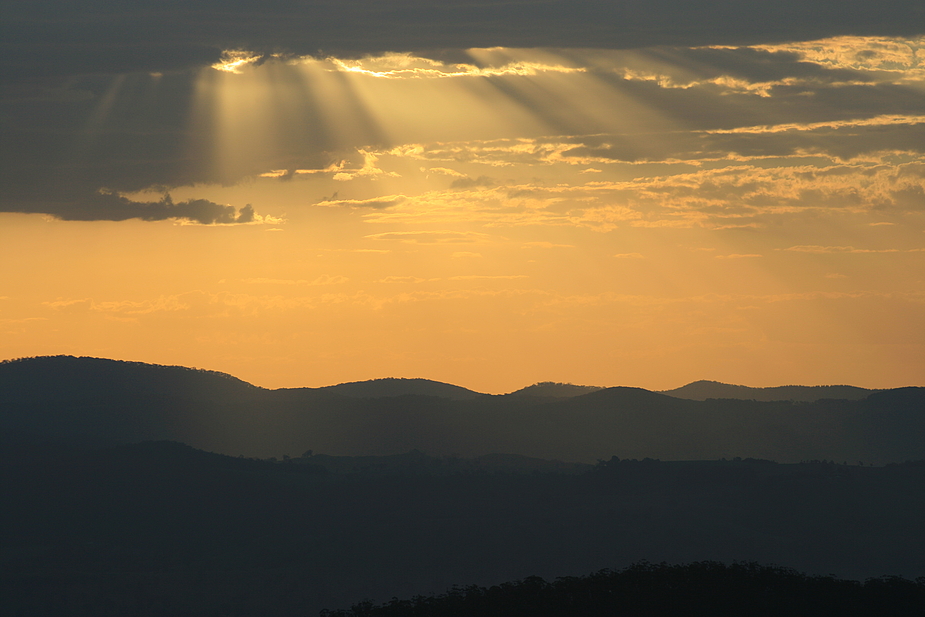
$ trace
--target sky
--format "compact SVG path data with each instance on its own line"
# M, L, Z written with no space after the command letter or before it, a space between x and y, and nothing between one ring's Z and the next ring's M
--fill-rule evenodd
M731 2L718 0L592 1L138 1L0 1L0 358L69 354L218 369L265 388L316 386L383 377L424 377L496 394L541 381L670 389L701 378L754 386L844 384L876 388L922 385L925 374L925 7L920 0Z

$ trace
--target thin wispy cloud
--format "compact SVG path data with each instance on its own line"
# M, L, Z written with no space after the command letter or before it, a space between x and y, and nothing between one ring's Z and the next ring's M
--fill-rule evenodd
M241 279L241 283L260 285L326 285L346 283L349 279L347 277L323 275L312 280L296 279L253 278Z
M508 280L530 278L526 275L460 275L449 277L449 280Z
M858 248L851 246L830 246L808 245L800 245L796 246L792 246L783 250L787 251L819 254L826 253L852 253L857 254L878 253L924 252L925 248L903 249L890 248L881 249Z
M402 232L389 232L365 235L367 239L397 241L410 243L435 244L476 243L485 241L491 237L487 234L478 232L444 231L404 231Z
M403 195L394 195L362 200L349 199L325 200L316 203L317 206L381 209L389 208L400 204L408 199Z

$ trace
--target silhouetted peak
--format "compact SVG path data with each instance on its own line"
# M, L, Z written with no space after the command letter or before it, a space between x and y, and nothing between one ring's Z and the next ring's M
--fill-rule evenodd
M353 398L378 398L414 395L419 396L430 396L455 400L462 400L476 398L485 395L459 386L421 378L384 378L372 380L343 383L318 389Z
M234 390L258 390L262 389L227 374L209 370L89 357L59 355L22 358L0 362L0 390L7 390L14 385L19 392L39 394L43 399L66 397L97 395L102 391L113 392L120 391L140 396L147 392L181 391L192 396L213 396L217 391Z
M734 399L764 401L787 400L805 402L811 402L822 399L860 400L867 397L870 393L875 391L848 385L831 385L813 386L791 385L759 388L707 380L699 380L676 389L661 391L661 393L677 398L704 401L710 399Z
M569 398L586 394L597 391L603 388L596 386L574 385L576 384L548 381L543 382L539 382L511 393L507 396L529 396L559 398Z
M659 402L671 399L664 394L647 390L643 388L627 386L617 386L601 389L589 394L587 400L611 400L634 401L646 401Z
M873 406L890 408L894 410L913 410L920 413L925 412L925 387L912 386L886 390L874 391L868 396L866 402L869 407Z

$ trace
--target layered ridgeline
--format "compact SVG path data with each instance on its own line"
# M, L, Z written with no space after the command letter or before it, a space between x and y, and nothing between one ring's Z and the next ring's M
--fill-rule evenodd
M813 459L881 463L925 459L925 387L872 391L848 386L753 388L700 381L664 394L630 387L599 388L545 382L507 395L485 395L453 385L421 379L385 379L326 387L267 390L218 372L99 359L58 356L25 359L0 363L0 429L6 442L56 441L95 444L172 440L214 452L252 457L297 456L308 450L335 455L390 455L417 449L435 456L479 456L497 452L583 463L616 457L685 460L749 457L788 462Z

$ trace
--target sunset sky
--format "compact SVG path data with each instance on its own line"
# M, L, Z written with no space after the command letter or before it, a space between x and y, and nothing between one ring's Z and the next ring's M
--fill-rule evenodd
M667 389L701 378L755 386L835 384L882 387L925 384L925 7L920 0L743 2L695 1L476 1L154 2L115 0L87 3L1 0L0 22L0 358L69 354L218 369L264 387L316 386L382 377L425 377L497 394L543 380Z

